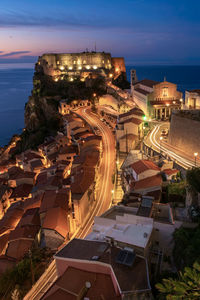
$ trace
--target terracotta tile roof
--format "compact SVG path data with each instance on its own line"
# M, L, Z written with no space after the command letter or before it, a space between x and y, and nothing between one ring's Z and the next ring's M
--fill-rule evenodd
M14 199L12 198L20 198L24 197L24 198L28 197L31 192L31 191L33 187L33 185L29 184L22 184L20 185L15 188L14 189L10 197L10 198Z
M176 169L164 169L163 171L166 175L170 176L171 175L176 174L180 171Z
M9 208L4 216L0 221L0 234L2 234L10 230L16 229L15 228L19 222L24 212L24 211L20 206L19 208L15 208L10 210L10 208Z
M119 115L119 119L122 118L133 115L137 115L141 117L145 114L144 113L141 109L137 108L134 108L129 111L125 113Z
M87 271L72 267L68 267L64 274L59 278L51 289L54 291L49 297L45 298L49 300L52 299L56 299L56 294L59 300L70 299L77 299L74 295L81 295L83 290L85 287L86 282L90 282L91 286L86 292L84 296L85 299L98 300L106 299L111 300L116 300L123 299L119 296L120 292L119 291L117 296L113 283L111 275L102 273L94 272Z
M24 173L24 172L21 168L14 166L10 168L9 167L8 172L9 178L14 175L15 176L20 173Z
M132 267L125 266L116 262L116 259L121 249L115 246L111 246L105 242L86 240L78 239L74 239L71 241L55 255L55 259L69 258L74 259L80 260L91 261L94 256L97 257L97 267L99 262L104 264L111 265L121 290L125 292L128 291L133 291L137 292L140 290L151 289L148 282L149 275L147 271L147 263L145 259L141 257L137 256L136 257ZM93 265L95 262L93 259ZM131 277L134 280L130 280Z
M38 154L34 152L28 152L26 153L25 151L24 156L24 160L30 161L34 159L43 159L43 158L40 154L39 156L39 152Z
M92 168L88 167L81 167L83 166L73 169L73 173L71 176L71 189L72 193L77 194L83 194L87 191L90 186L94 181L95 177L95 170L92 166Z
M69 202L70 193L69 191L65 189L66 190L52 191L45 191L44 197L43 197L39 213L41 213L47 211L51 208L60 207L67 211Z
M137 125L140 125L143 121L141 119L133 118L129 118L131 119L124 120L119 122L119 124L133 123Z
M150 92L151 94L151 92L144 90L138 87L137 87L133 89L135 90L134 91L138 92L144 95L148 95Z
M134 85L140 84L153 88L153 86L159 84L160 82L152 80L147 79L143 79L143 80L136 82Z
M74 155L78 154L78 147L75 145L72 145L68 146L60 148L59 153L62 154L70 154Z
M10 242L7 249L6 254L8 256L17 260L18 260L22 259L27 252L31 249L33 242L33 240L15 240L17 241Z
M33 161L31 161L30 164L32 170L39 168L42 168L43 166L43 164L41 160L39 159Z
M132 184L132 187L135 191L145 189L152 187L154 187L161 186L162 184L162 176L160 174L156 174L158 175L153 176L137 181Z
M23 207L25 211L32 208L39 208L41 205L41 203L44 193L40 193L40 194L33 198L26 199L23 203Z
M9 238L9 242L14 240L25 239L29 239L34 240L37 233L38 233L40 226L31 226L27 225L22 227L17 226L10 234Z
M42 227L44 229L49 229L54 230L60 234L61 236L66 237L67 234L69 230L68 225L68 220L66 210L65 210L60 207L56 207L49 209L46 213Z
M73 161L73 165L81 165L79 164L86 166L96 166L99 160L100 154L98 148L89 146L81 150L80 155L75 157ZM72 167L73 169L73 166Z
M131 167L135 172L135 173L139 175L140 174L147 170L151 170L160 171L160 168L151 161L147 160L140 160L136 162L131 165Z
M28 225L33 225L40 226L40 221L39 210L39 206L38 208L34 208L28 209L26 211L23 215L19 223L18 222L18 227L22 227Z
M21 172L16 172L16 173L9 176L9 180L12 180L24 178L30 178L34 179L34 178L36 174L34 172L30 172L26 171L26 172L21 171L23 172L19 171Z

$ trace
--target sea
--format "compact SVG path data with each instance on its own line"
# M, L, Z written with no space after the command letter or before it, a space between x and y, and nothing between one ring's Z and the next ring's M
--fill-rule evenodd
M13 134L20 134L24 126L24 108L29 96L30 97L33 86L32 81L34 70L34 64L23 63L19 64L0 64L0 146L7 145ZM128 80L130 80L130 70L135 69L139 81L146 78L158 81L163 81L165 77L166 80L177 84L180 91L185 92L185 90L200 89L200 66L126 66Z

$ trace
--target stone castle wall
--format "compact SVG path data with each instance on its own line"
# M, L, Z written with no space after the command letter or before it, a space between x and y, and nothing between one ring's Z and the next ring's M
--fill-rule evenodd
M198 121L197 111L194 117L192 116L192 112L182 111L178 112L176 111L172 113L171 120L168 142L174 146L180 149L189 155L193 157L195 152L198 152L200 155L200 117ZM200 110L199 112L199 117L200 115Z
M100 68L111 69L111 56L109 53L99 52L85 52L81 53L74 53L52 54L45 54L40 57L39 60L43 66L44 65L46 61L48 66L48 67L54 69L60 69L62 72L63 68L65 68L69 70L81 70L81 68L92 69L96 69Z

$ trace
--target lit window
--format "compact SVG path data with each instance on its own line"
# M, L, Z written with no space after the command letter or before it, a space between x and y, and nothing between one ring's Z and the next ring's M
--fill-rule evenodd
M69 70L72 70L74 68L71 66L70 65Z
M80 70L83 68L80 66L77 68Z
M104 60L102 60L103 65L104 64Z
M97 66L95 65L94 64L93 69L97 69Z
M70 77L70 81L73 81L75 79L71 78Z
M55 78L54 81L57 82L58 80L58 78Z
M85 61L84 59L83 64L86 64L86 60Z
M64 66L60 66L60 70L64 70Z
M78 59L77 64L81 64L81 61L79 60Z
M118 72L119 70L119 68L117 68L116 67L115 72Z
M90 69L90 65L88 65L87 64L86 69Z
M110 62L108 59L107 63L109 64Z
M58 60L57 62L58 66L60 63Z
M164 87L163 90L163 97L168 97L168 87Z
M72 62L75 64L76 64L76 61Z

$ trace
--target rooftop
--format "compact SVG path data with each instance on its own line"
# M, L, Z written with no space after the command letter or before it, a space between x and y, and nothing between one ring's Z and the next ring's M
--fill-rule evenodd
M119 115L119 118L123 118L128 116L135 115L142 117L144 114L144 113L141 109L137 108L134 108L129 111L125 113Z
M148 242L152 232L153 228L153 220L149 218L145 218L131 214L125 213L122 215L116 215L115 220L110 219L103 217L95 217L92 233L88 235L87 239L96 240L100 240L102 241L110 238L125 245L129 245L130 247L136 246L141 248L145 248Z
M135 172L135 173L139 175L140 174L146 171L147 170L151 170L160 171L160 168L151 161L147 160L140 160L138 161L137 161L131 165L131 167Z
M150 92L142 89L140 88L136 88L138 87L134 88L134 91L138 92L144 95L148 95Z
M120 124L133 123L137 125L140 125L143 121L140 119L135 118L131 118L129 119L123 120L118 123Z
M48 210L44 219L44 221L42 227L43 229L47 229L54 230L61 235L61 236L66 237L67 234L69 229L68 226L68 222L67 215L65 210L59 207L55 207Z
M110 246L108 243L104 242L76 239L74 239L70 242L61 250L55 255L55 260L59 259L63 260L63 262L69 258L77 260L83 260L94 265L95 261L106 264L111 266L113 270L119 285L122 292L130 291L137 291L141 290L150 289L148 281L148 273L147 264L145 259L141 257L136 255L135 261L131 267L117 263L116 259L121 249L114 246Z
M39 212L41 213L47 211L51 208L60 207L67 211L68 210L69 198L69 190L65 189L67 190L51 191L45 191L44 197L43 197Z
M132 186L135 191L136 191L149 188L151 187L155 187L163 185L162 184L162 176L159 174L149 177L146 178L132 183Z
M72 299L77 299L82 293L84 287L86 287L86 282L90 282L90 288L86 289L85 295L84 299L89 299L100 300L105 299L114 300L118 300L122 298L116 295L116 292L113 283L111 275L102 273L94 272L87 271L72 267L69 266L62 276L57 280L44 299L52 300L57 299L61 300Z
M10 197L11 198L25 198L29 196L33 187L33 185L29 184L22 184L18 186L13 190L13 191Z
M152 80L146 79L144 79L135 83L134 84L134 85L141 84L148 87L153 88L153 86L159 84L160 82Z

